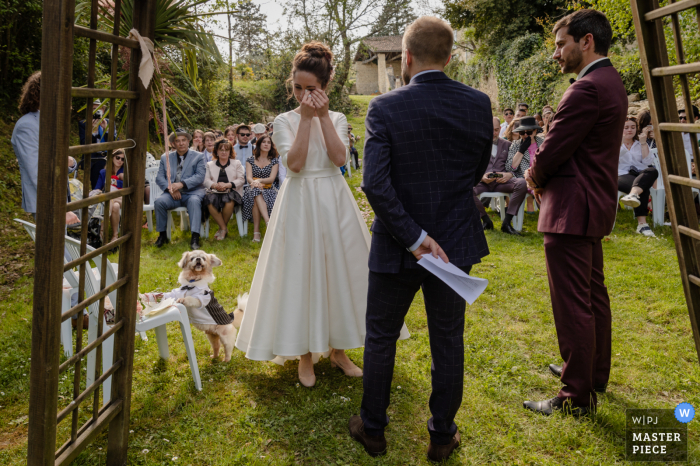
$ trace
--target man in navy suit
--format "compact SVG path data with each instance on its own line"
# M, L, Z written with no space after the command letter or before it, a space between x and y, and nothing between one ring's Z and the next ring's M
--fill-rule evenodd
M349 432L373 457L386 452L384 430L389 421L386 413L389 403L397 340L407 312L417 291L422 288L426 306L432 356L432 392L429 404L432 416L428 422L430 437L428 457L436 462L446 459L459 444L460 437L454 418L461 403L463 386L463 342L465 301L444 283L416 263L423 254L431 254L453 264L468 273L473 265L489 253L478 211L474 203L473 189L485 173L491 154L492 113L489 98L484 94L448 78L443 71L450 58L453 44L453 31L447 23L435 17L421 17L408 27L403 37L402 78L407 85L371 100L366 119L363 189L376 215L371 229L373 233L369 261L369 280L363 377L364 393L360 415L350 417Z
M156 242L156 247L161 247L169 241L166 235L168 211L180 207L186 207L189 215L191 235L190 247L194 250L200 249L199 241L201 228L201 203L205 192L203 183L206 172L206 166L203 154L190 149L189 145L192 138L190 134L182 129L177 129L175 133L171 133L170 142L174 144L176 151L168 153L170 170L170 185L168 182L166 160L165 153L161 159L156 180L157 184L164 193L155 200L156 223L160 235Z

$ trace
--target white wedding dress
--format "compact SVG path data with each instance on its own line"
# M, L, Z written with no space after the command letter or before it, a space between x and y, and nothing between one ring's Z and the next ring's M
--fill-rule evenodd
M310 352L315 362L332 349L350 349L364 346L370 235L352 194L340 171L328 157L319 119L314 117L311 125L307 159L303 170L299 174L288 170L286 180L278 194L266 232L236 344L251 360L272 360L279 364ZM288 168L287 155L295 139L301 116L293 111L279 115L275 120L273 139L283 165ZM328 112L342 143L348 147L347 120L342 113ZM401 337L408 338L408 332L404 324Z

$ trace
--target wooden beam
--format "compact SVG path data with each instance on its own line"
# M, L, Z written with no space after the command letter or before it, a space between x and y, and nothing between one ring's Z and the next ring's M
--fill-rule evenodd
M70 146L68 150L68 155L75 156L87 153L100 152L122 148L123 150L131 147L135 144L132 140L127 140L90 144L75 146Z
M68 464L73 461L82 450L86 446L93 441L98 434L111 422L114 417L123 412L124 408L124 404L122 400L113 400L101 413L97 422L90 421L90 425L78 435L76 442L66 445L59 449L60 455L55 458L55 462L52 460L51 464ZM54 446L52 445L49 447L53 450Z
M74 87L71 90L72 97L83 98L92 97L105 98L132 99L136 99L140 96L138 93L131 91L94 88Z
M134 49L140 47L139 41L123 37L97 30L92 29L77 25L74 25L74 35L80 37L84 37L123 46Z
M693 124L679 123L659 123L658 127L660 131L675 132L700 133L700 125Z
M37 225L35 241L35 255L31 352L32 358L29 385L29 408L27 464L31 466L44 466L53 465L55 460L58 375L60 344L60 312L62 304L63 266L65 223L67 164L70 129L73 44L72 26L75 22L73 2L68 0L44 0L43 5L41 67L42 72L41 87L42 101L40 117L38 164L38 185L42 188L37 200Z
M651 21L662 18L669 15L683 11L689 9L700 6L700 0L683 0L678 2L670 4L664 7L653 10L649 12L644 15L644 19L647 21Z
M668 175L669 182L674 184L691 187L700 189L700 180L683 177L682 176L672 175Z
M684 64L669 66L653 68L651 71L651 75L655 77L670 76L685 74L697 73L700 72L700 63L694 63Z
M145 178L145 165L148 140L148 116L150 112L150 86L146 89L138 75L141 56L140 49L133 49L130 62L129 90L138 92L140 96L138 100L128 101L128 118L126 126L127 137L134 140L136 144L132 151L127 168L129 181L135 189L134 195L123 197L122 211L129 213L122 216L122 234L131 233L131 238L122 245L119 256L119 277L129 276L129 282L119 290L115 306L116 318L124 322L122 330L115 335L114 358L123 360L125 365L112 376L112 400L123 400L124 408L110 421L106 462L108 466L122 466L127 464L127 451L129 436L129 429L136 316L134 311L138 297L139 267L141 246L143 197ZM143 37L147 37L153 40L155 32L156 0L144 0L133 3L133 27L139 31Z

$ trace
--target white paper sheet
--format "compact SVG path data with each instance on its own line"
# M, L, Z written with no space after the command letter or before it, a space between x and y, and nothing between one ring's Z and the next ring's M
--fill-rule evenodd
M470 276L451 263L445 263L442 259L433 257L431 254L421 256L423 257L417 263L447 284L451 288L467 301L471 306L486 288L489 280Z

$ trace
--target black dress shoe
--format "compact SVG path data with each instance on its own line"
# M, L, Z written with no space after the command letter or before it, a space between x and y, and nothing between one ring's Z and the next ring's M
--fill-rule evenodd
M166 234L161 234L158 238L155 244L155 246L160 248L161 247L166 244L169 243L169 239L167 238Z
M591 408L574 406L567 400L565 401L558 397L551 398L553 399L542 401L526 401L522 403L524 408L547 416L551 415L556 411L560 411L568 415L572 415L577 417L586 415L593 411Z
M381 456L386 454L387 445L386 440L384 435L376 436L369 436L364 430L364 423L359 415L354 415L350 417L348 426L350 435L352 438L362 444L366 452L373 457Z
M437 462L441 462L448 459L454 450L459 447L461 439L459 431L458 430L451 440L449 444L445 445L437 445L430 442L427 453L427 457L430 461Z
M558 378L561 378L563 367L555 364L550 364L549 369L552 374ZM605 393L607 385L606 384L604 385L595 386L593 390L597 393Z
M199 238L200 240L200 235L196 233L192 233L191 237L190 246L191 250L196 250L200 249Z
M561 378L562 372L562 366L554 364L549 364L549 369L552 374L558 378Z
M494 229L494 225L492 221L488 215L484 217L482 217L483 227L484 230L492 230Z
M519 232L512 227L513 226L508 223L504 223L501 228L501 231L508 234L516 236L521 236L520 232Z

